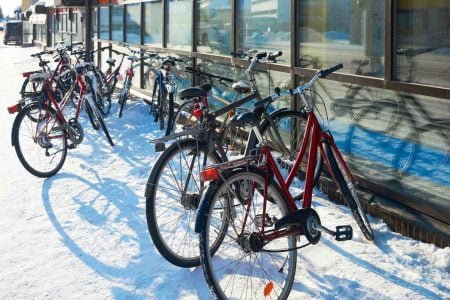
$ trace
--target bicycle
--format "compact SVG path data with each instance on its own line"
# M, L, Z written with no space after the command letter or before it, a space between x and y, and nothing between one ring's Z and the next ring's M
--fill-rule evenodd
M337 226L335 231L322 226L318 213L311 207L315 166L319 152L350 208L357 223L368 240L374 240L373 232L356 194L354 179L335 144L331 133L322 130L313 110L313 106L306 100L304 94L319 78L323 78L342 68L342 63L329 69L317 71L309 82L283 93L279 92L256 103L255 106L261 106L271 102L284 95L298 94L305 108L307 119L304 140L311 142L303 143L288 177L284 179L256 123L249 123L261 146L250 155L244 158L207 167L201 173L202 182L210 182L201 201L196 220L195 232L199 233L200 257L204 274L213 296L220 299L226 299L235 297L252 298L273 297L279 299L287 299L293 284L297 260L297 250L309 245L319 243L322 231L331 234L338 241L350 240L354 234L350 225ZM307 144L309 144L308 160L302 205L299 209L288 189L306 152ZM301 236L305 236L307 243L297 246L297 239Z
M159 122L159 126L162 131L166 125L166 133L170 133L170 125L173 121L174 111L174 100L177 88L177 85L171 74L171 68L175 66L177 62L183 62L183 60L174 57L168 56L164 58L155 56L152 59L160 59L162 62L159 71L155 72L155 77L151 102L150 105L150 113L154 115L154 122Z
M30 76L32 82L43 81L43 92L40 97L20 110L19 104L8 107L8 112L12 114L17 113L12 130L12 144L20 161L27 171L38 177L49 177L57 173L65 162L67 150L76 148L82 141L84 136L82 128L78 121L79 113L84 102L89 116L92 122L98 122L111 146L114 144L104 123L102 114L97 108L92 96L95 91L92 86L91 78L87 73L94 67L88 63L82 63L76 67L77 76L75 81L60 103L56 100L55 94L51 86L51 73L37 73ZM78 85L80 90L79 99L74 117L67 120L64 111ZM37 116L35 122L27 117L29 115ZM87 91L89 86L89 94Z
M183 132L155 140L157 151L163 151L155 163L148 180L145 194L146 198L146 212L148 229L155 246L161 254L172 264L182 267L192 267L200 265L200 255L193 230L195 216L202 195L206 187L200 180L199 175L202 168L211 162L224 162L229 160L223 144L223 133L216 130L222 126L216 119L227 112L252 100L261 100L253 75L257 63L267 57L267 61L274 61L281 53L275 54L259 53L253 57L247 70L247 75L252 85L252 93L228 105L213 112L202 110L202 121L198 125ZM253 115L235 115L227 122L227 126L240 126L251 120L258 121L262 132L271 142L271 146L277 153L277 160L285 169L286 174L290 167L290 160L298 150L296 147L301 144L305 115L301 112L284 109L277 110L269 114L263 109L258 108ZM303 184L300 173L297 172L293 192L301 199ZM234 85L236 93L250 92L250 88L243 81ZM254 136L250 134L245 154L255 147L257 141ZM321 164L317 163L316 184L320 173ZM175 139L175 142L166 149L164 143ZM201 97L206 97L206 92L198 88Z

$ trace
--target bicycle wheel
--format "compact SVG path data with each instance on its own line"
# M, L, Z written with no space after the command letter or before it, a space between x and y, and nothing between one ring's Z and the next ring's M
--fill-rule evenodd
M108 130L104 122L103 115L102 117L101 113L97 108L94 113L95 115L96 113L98 121L108 141L111 146L114 146L114 142L113 142Z
M270 118L264 119L260 126L260 130L267 143L282 175L285 181L292 168L297 155L303 142L309 142L304 140L306 125L306 117L303 112L287 110L277 111L271 114ZM306 162L302 162L299 167L289 190L294 199L298 200L302 199L304 190L304 183L306 172ZM323 158L318 154L314 175L314 187L318 183L323 166Z
M231 171L220 179L211 183L204 197L207 206L204 215L199 215L199 221L203 226L200 233L200 254L204 275L214 297L220 299L262 299L266 297L281 299L287 299L293 284L297 260L296 237L292 235L284 236L268 242L264 240L265 234L273 233L275 222L289 212L278 185L272 181L267 188L269 201L264 201L264 195L260 193L264 190L265 174L261 171L251 167L248 169L244 168ZM218 234L223 235L224 222L228 223L224 239L214 254L211 250L211 242L216 242ZM265 214L262 213L265 203Z
M372 241L374 240L374 235L372 229L363 209L362 205L357 195L355 186L354 185L346 174L345 169L336 158L336 157L331 146L326 143L323 143L324 148L328 161L330 165L330 169L341 193L342 193L347 204L350 208L356 222L357 223L366 239ZM344 169L344 172L340 171Z
M119 113L119 119L122 115L123 111L127 98L129 89L131 84L130 82L130 78L128 76L125 81L119 97L119 102L120 106Z
M106 78L102 71L100 69L98 75L99 73L100 78L98 78L99 85L99 89L101 90L97 96L96 101L97 106L100 110L102 112L103 116L107 116L109 114L111 107L111 95L112 93L108 84L107 83Z
M88 116L90 122L92 126L95 130L99 130L100 128L100 124L97 115L95 114L94 113L93 109L87 99L84 99L85 110ZM88 96L87 94L86 97Z
M148 229L154 244L161 255L174 265L187 268L200 265L198 238L194 231L195 219L200 199L204 188L199 179L199 174L205 164L216 163L222 161L214 152L205 160L208 150L206 146L192 139L185 139L173 144L161 154L153 167L148 180L146 192L146 213Z
M24 80L24 81L20 90L20 95L22 99L32 97L42 92L43 82L45 81L38 80L40 81L36 81L30 82L29 77Z
M181 132L185 130L189 129L198 124L199 120L191 113L194 108L195 103L191 100L187 100L181 104L174 116L170 126L170 132L165 134L168 135Z
M167 109L168 101L166 101L167 96L167 92L166 92L164 87L163 86L163 91L159 93L158 94L158 118L160 130L163 130L164 128L165 118L168 110Z
M170 134L172 130L171 127L173 123L174 113L174 94L172 93L168 93L167 113L166 132L165 134L166 136Z
M67 152L67 139L62 121L58 118L55 110L41 103L34 103L27 106L19 112L14 121L12 132L12 140L17 155L20 161L27 171L36 176L45 178L56 174L64 164ZM36 121L30 120L29 115L37 117Z

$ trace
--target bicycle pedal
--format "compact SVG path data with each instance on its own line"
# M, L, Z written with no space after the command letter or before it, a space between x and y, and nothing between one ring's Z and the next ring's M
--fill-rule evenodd
M75 144L71 143L73 144L68 144L67 147L67 149L71 150L76 148L76 144Z
M336 227L335 239L338 241L342 241L351 240L353 235L353 231L351 226L349 225L343 225L341 226L336 226Z
M161 143L156 143L155 146L155 152L163 152L165 149L165 143L159 142Z

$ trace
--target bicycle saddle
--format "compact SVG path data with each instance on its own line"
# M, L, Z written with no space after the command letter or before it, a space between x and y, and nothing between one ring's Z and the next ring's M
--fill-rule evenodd
M110 57L106 60L106 64L107 62L110 66L114 67L112 66L116 66L115 65L116 60Z
M49 73L36 73L32 74L29 78L30 81L35 81L46 80L50 78L51 76L51 74Z
M180 91L179 94L180 98L182 99L198 97L206 97L207 95L207 94L203 89L196 87L190 87L192 88L187 88Z
M251 89L250 88L246 83L242 81L238 81L232 85L233 90L238 93L240 94L244 94L249 93Z
M229 120L229 126L234 127L252 127L258 124L259 124L260 120L259 116L255 113L253 112L246 112L241 114L235 115Z

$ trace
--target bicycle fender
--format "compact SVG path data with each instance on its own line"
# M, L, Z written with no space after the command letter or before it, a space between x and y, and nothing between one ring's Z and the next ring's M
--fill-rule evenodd
M200 201L199 208L196 216L195 229L195 233L200 233L204 230L207 211L209 204L210 199L213 192L217 187L217 183L222 179L211 182L206 191L203 195Z

